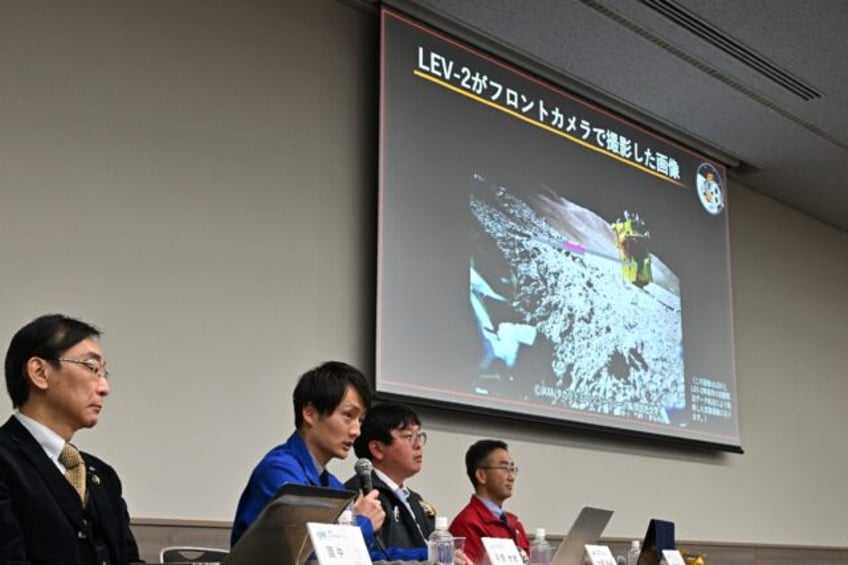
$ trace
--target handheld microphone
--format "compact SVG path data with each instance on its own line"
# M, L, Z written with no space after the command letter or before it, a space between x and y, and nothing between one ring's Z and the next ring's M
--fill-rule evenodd
M373 466L372 462L365 458L359 458L355 464L355 471L361 486L363 494L367 494L373 490L372 474Z
M362 489L362 494L366 495L373 490L373 486L372 475L373 465L371 461L365 458L361 458L356 461L354 468ZM385 554L387 558L389 557L386 551L386 549L377 532L374 532L374 542L376 547Z

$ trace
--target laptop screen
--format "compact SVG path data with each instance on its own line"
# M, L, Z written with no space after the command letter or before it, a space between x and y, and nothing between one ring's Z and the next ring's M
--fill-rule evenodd
M662 558L662 550L668 550L675 549L675 538L674 523L657 519L652 519L649 524L645 537L642 544L638 565L658 565Z
M288 483L284 485L271 499L231 551L223 563L227 565L294 565L304 562L312 548L307 529L307 522L332 523L353 500L356 494L352 491Z
M596 544L614 511L590 507L583 507L570 529L566 537L560 545L551 561L551 565L582 565L586 544Z

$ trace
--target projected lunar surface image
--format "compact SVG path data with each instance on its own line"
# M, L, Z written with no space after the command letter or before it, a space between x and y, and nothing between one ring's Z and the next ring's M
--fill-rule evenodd
M683 360L680 279L652 250L651 241L664 235L651 232L650 218L643 218L638 210L621 210L617 217L603 217L541 184L534 186L505 186L474 173L470 198L472 223L469 283L471 307L481 347L478 367L470 388L477 395L517 399L559 408L628 418L671 425L686 403Z

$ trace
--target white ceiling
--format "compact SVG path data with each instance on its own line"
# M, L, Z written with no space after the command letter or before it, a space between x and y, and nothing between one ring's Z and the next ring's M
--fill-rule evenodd
M836 227L848 231L848 39L848 2L840 0L398 0L390 4L430 12L503 45L600 95L601 100L619 102L633 115L642 115L681 134L679 138L694 140L716 150L730 166L729 174L744 184Z

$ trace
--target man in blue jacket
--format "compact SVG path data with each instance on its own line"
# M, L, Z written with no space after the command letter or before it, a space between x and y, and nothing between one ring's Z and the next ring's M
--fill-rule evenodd
M293 394L296 431L284 443L270 450L254 469L238 504L231 537L231 546L235 545L266 504L283 484L288 483L343 489L343 484L325 468L333 458L345 459L349 454L360 431L360 427L371 401L371 387L364 375L357 369L343 362L329 361L309 371L300 377ZM355 499L353 510L373 560L406 560L411 558L404 549L379 547L374 541L374 532L383 525L385 514L379 501L379 491L373 490Z

